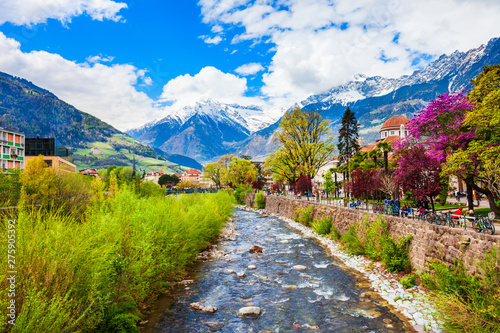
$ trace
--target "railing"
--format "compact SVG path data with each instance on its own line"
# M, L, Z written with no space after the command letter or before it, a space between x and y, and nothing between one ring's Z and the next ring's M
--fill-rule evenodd
M178 189L167 189L166 191L166 195L174 195L183 194L202 193L215 193L219 190L215 189L182 189L184 190Z
M495 232L495 227L494 220L481 216L471 216L461 215L457 216L450 212L435 211L429 210L420 211L416 208L411 207L405 211L402 207L377 203L371 204L364 202L359 202L346 201L343 199L333 199L329 198L291 195L281 195L281 196L293 199L314 202L337 207L360 210L391 216L416 220L429 223L443 226L464 228L464 230L471 229L477 232L487 233L493 235Z

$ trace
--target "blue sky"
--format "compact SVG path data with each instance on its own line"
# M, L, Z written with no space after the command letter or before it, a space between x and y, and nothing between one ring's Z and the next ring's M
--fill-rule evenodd
M208 97L222 102L259 105L272 112L351 80L358 74L398 77L423 66L440 55L458 50L463 51L480 46L491 38L500 36L500 2L493 0L443 0L438 2L430 0L220 0L174 1L145 0L139 1L84 0L5 0L0 3L0 71L25 78L46 89L83 111L93 114L122 130L133 128L171 113L177 109Z

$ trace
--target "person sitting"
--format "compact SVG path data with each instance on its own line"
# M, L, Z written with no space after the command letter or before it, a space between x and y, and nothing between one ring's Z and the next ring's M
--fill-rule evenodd
M462 215L462 207L460 207L452 214L452 218L455 219L459 219Z

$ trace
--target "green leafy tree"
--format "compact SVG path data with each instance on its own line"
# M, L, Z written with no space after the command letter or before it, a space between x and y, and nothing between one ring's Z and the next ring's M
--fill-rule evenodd
M233 157L228 169L225 174L226 182L234 185L250 183L256 180L257 172L256 168L250 161L245 159L241 159L237 157Z
M302 174L311 178L315 175L321 166L333 155L334 147L331 141L332 137L328 137L329 132L328 121L322 119L321 115L317 112L311 111L305 111L297 107L291 112L284 115L280 124L280 129L276 135L276 139L280 147L276 153L270 155L266 161L267 168L280 177L287 180L292 183L298 180Z
M356 119L354 112L348 107L344 114L342 118L341 127L339 131L339 140L338 147L340 163L343 164L348 164L350 160L353 156L360 148L358 141L359 135L358 131L359 129L359 125Z
M384 168L385 174L388 174L389 172L389 166L388 155L392 150L392 144L389 142L379 142L376 147L383 153L384 161Z
M158 184L162 186L164 185L169 186L173 186L177 185L180 181L180 179L175 175L176 174L172 175L165 174L161 176L158 181Z
M333 172L333 168L329 170L322 176L322 177L324 181L322 187L323 185L323 189L326 191L328 197L329 192L330 193L335 193L336 185L336 181L334 181L332 176Z
M223 164L216 162L214 163L210 163L205 166L203 170L203 172L205 176L213 181L218 189L220 189L221 188L222 180L225 168Z

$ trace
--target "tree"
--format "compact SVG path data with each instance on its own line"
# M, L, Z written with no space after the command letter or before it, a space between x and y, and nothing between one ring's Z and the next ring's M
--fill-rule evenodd
M384 159L384 169L386 176L389 172L389 168L388 155L392 150L392 144L389 142L379 142L376 147L383 153Z
M217 162L215 163L210 163L205 166L203 170L204 176L212 180L218 189L220 189L223 175L225 169L223 164Z
M341 127L339 131L339 140L338 147L340 162L342 164L349 163L349 161L352 157L360 148L358 141L359 134L358 133L359 125L356 119L354 112L351 111L349 106L342 117Z
M398 188L397 184L395 183L393 175L385 174L384 175L381 179L380 190L386 194L391 198L389 199L394 199L396 196Z
M441 188L440 176L441 170L441 163L436 156L428 154L424 145L417 144L413 141L404 147L400 146L397 163L398 167L395 173L394 182L402 187L404 191L411 191L416 197L424 198L429 197L431 200L432 208L434 211L434 197L440 194Z
M158 181L158 184L162 186L164 185L169 186L173 186L177 185L180 181L180 179L175 175L176 174L172 175L165 174L161 176Z
M378 168L378 158L382 156L382 152L380 148L376 147L368 152L368 157L373 159L375 166L375 168Z
M332 168L326 172L322 177L324 181L322 185L327 194L327 198L329 193L334 193L336 189L336 183L333 179L332 175L333 173Z
M332 137L326 137L329 133L328 121L322 119L321 115L317 112L311 111L304 111L297 107L293 111L284 115L280 124L280 130L276 135L277 142L283 146L280 149L298 171L300 175L306 175L310 177L314 177L320 168L332 155L335 148L331 142Z
M472 140L476 138L474 129L466 128L463 124L467 113L473 110L474 105L466 96L461 93L447 93L439 96L436 100L430 102L426 109L420 111L417 117L411 120L407 126L411 138L418 139L422 144L426 146L428 155L432 156L441 163L447 163L443 171L448 175L458 176L467 184L468 202L469 209L473 209L473 198L472 191L476 183L474 174L469 172L462 172L462 165L455 167L446 162L448 157L455 152L466 149Z
M311 194L312 190L312 179L310 176L302 175L294 185L293 187L294 191L295 194L300 193L302 196L307 191L309 196Z
M225 174L225 178L226 182L234 184L233 186L241 184L251 183L256 180L257 172L256 168L250 161L245 159L241 159L237 157L233 157Z
M235 156L232 154L227 154L229 155L224 155L220 157L217 163L223 165L224 169L230 168L229 167L230 162L231 164L232 158Z
M241 154L240 159L251 160L252 160L252 157L249 155L242 155Z
M379 188L380 184L380 180L377 170L371 169L364 170L357 168L352 174L352 180L350 186L352 194L356 197L360 197L364 196L367 202L368 198L368 195L371 194Z

